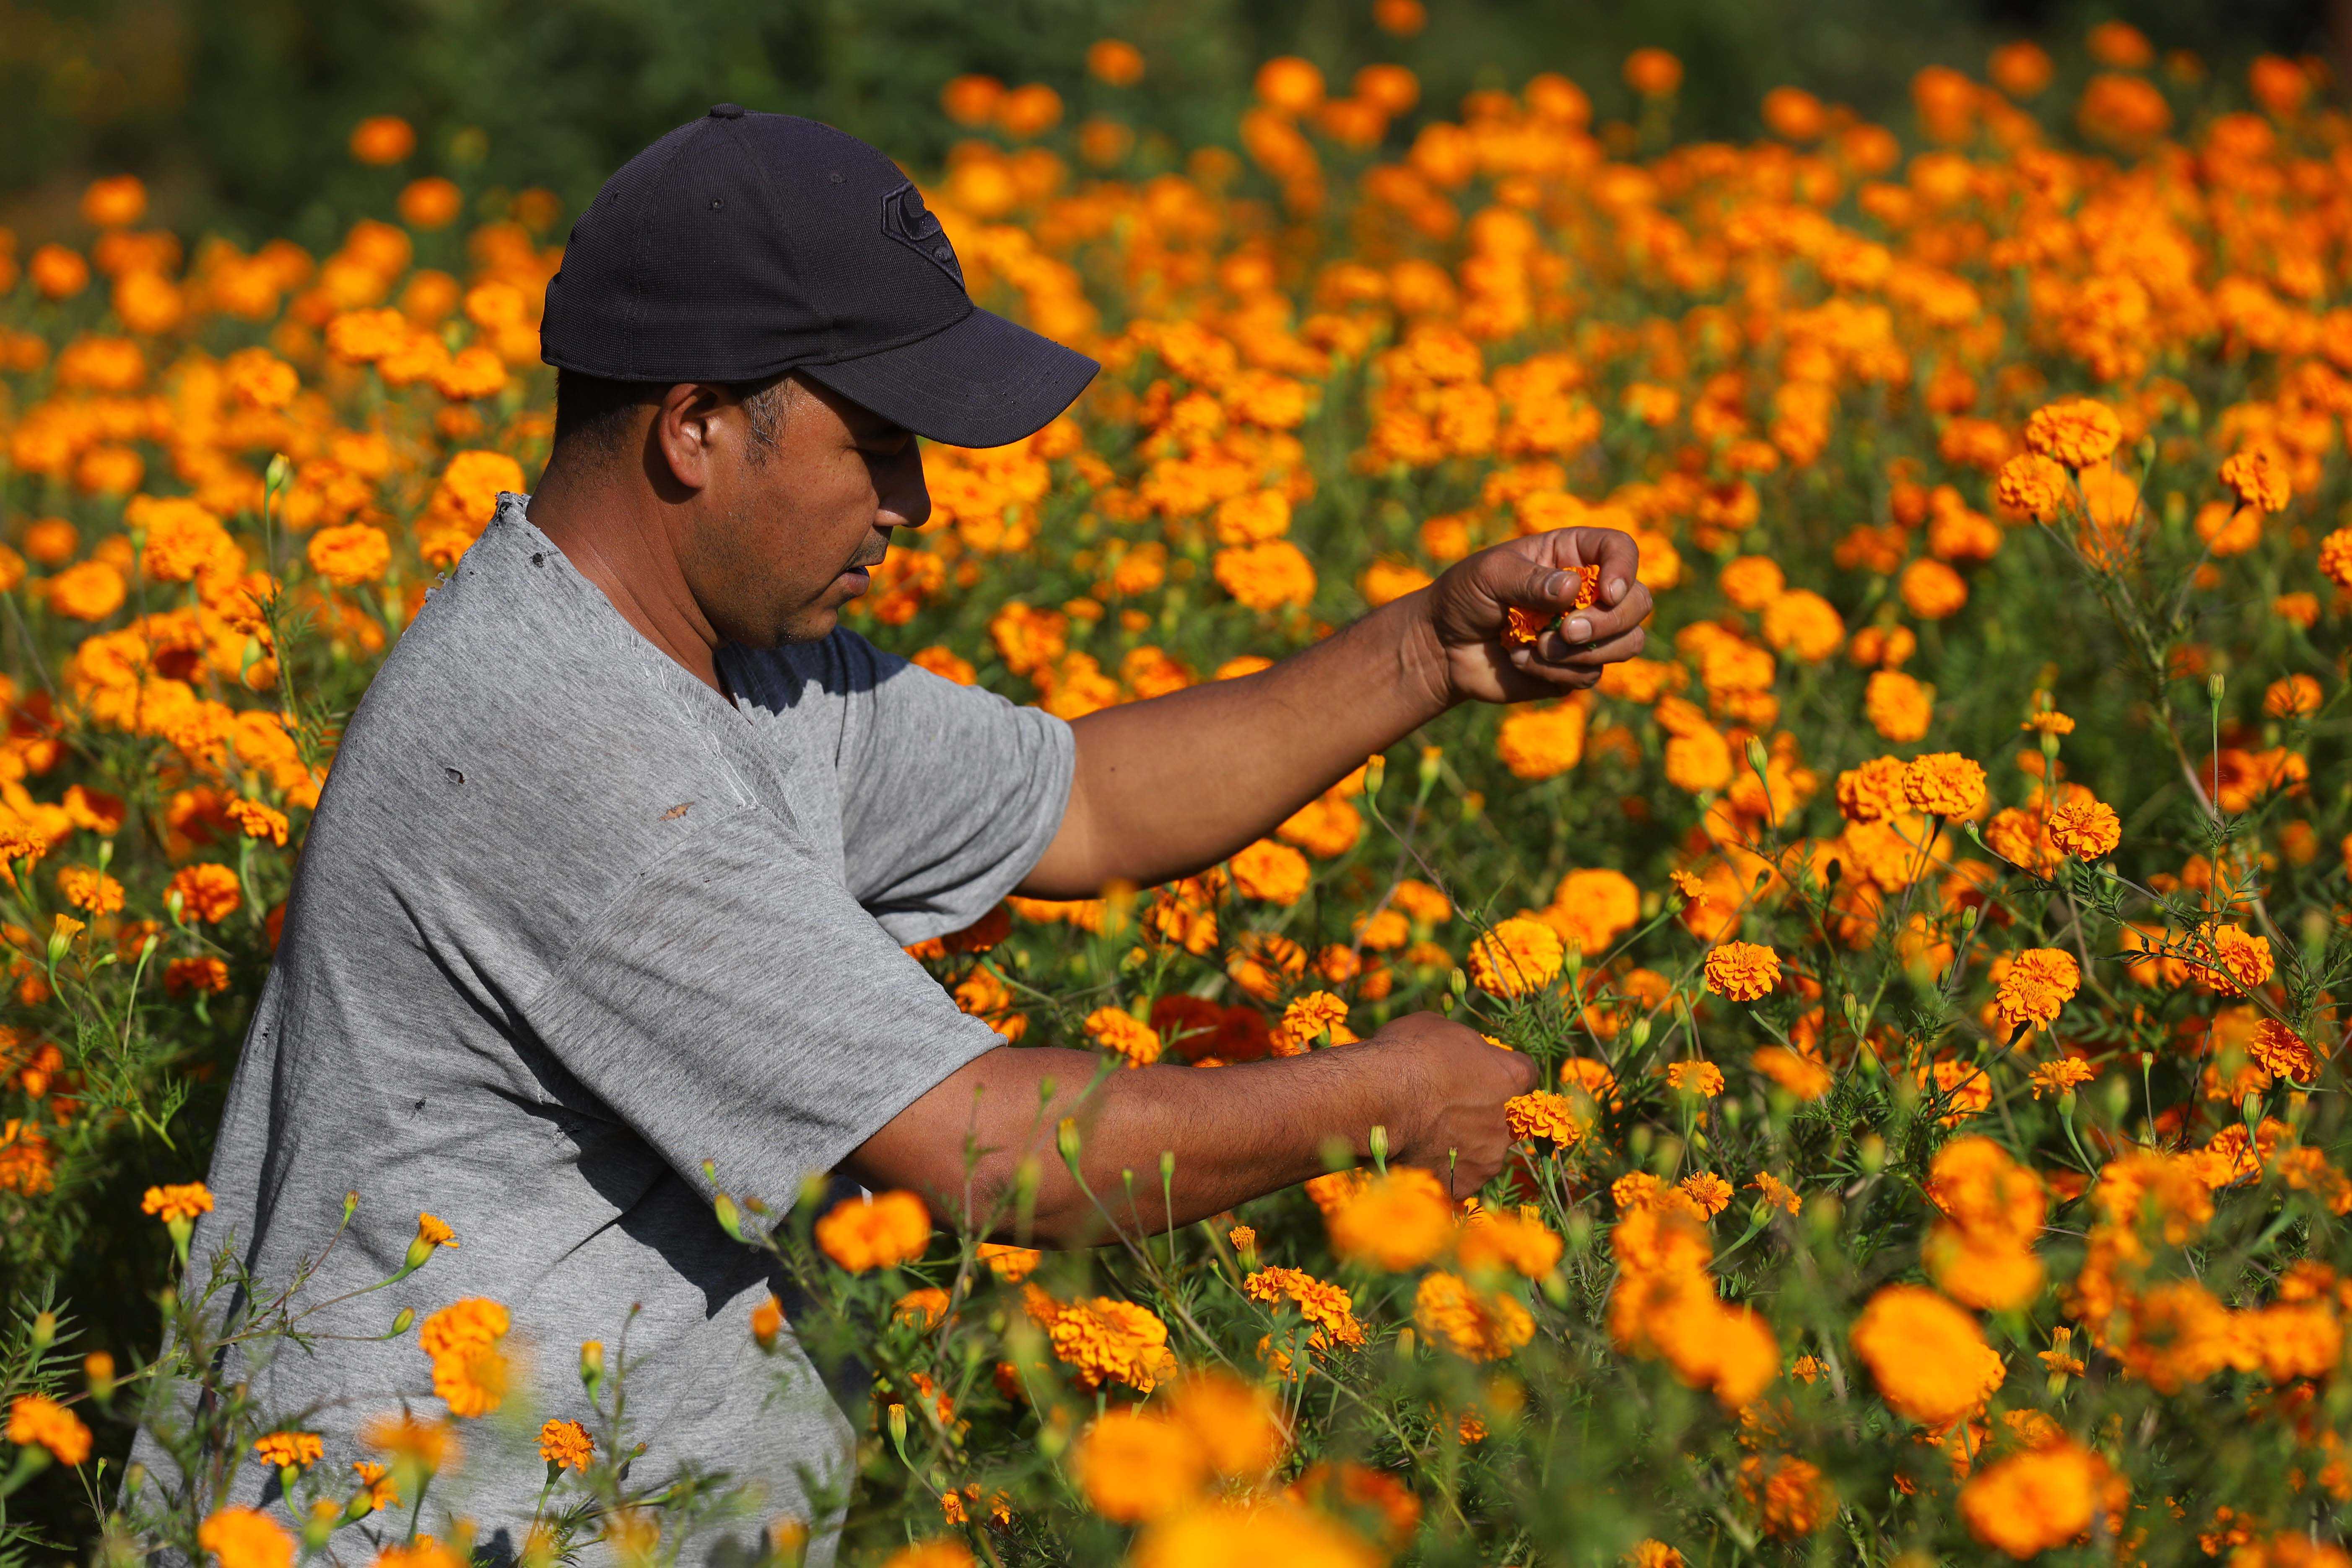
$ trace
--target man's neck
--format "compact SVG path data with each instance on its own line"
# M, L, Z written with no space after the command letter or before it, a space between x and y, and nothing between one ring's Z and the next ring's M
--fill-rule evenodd
M597 473L581 473L575 466L551 459L529 503L529 519L558 547L574 568L603 593L618 614L658 650L723 697L728 691L714 660L719 637L691 593L677 558L661 503Z

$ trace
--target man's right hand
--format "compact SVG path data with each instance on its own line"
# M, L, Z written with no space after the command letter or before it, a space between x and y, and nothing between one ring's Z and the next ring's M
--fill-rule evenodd
M1519 1052L1497 1047L1476 1031L1432 1013L1423 1012L1398 1018L1348 1049L1379 1053L1382 1058L1376 1076L1388 1086L1390 1163L1420 1167L1434 1173L1457 1200L1471 1194L1505 1167L1512 1140L1504 1117L1504 1101L1537 1088L1541 1077L1533 1060Z

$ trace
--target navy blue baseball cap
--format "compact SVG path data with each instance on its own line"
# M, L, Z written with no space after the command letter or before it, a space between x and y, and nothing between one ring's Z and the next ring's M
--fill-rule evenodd
M887 155L845 133L809 120L723 105L667 134L616 172L573 226L559 272L548 286L541 333L543 360L561 368L618 381L748 383L795 371L919 436L961 447L999 447L1039 430L1069 405L1100 369L1096 362L972 303L952 246L913 184Z

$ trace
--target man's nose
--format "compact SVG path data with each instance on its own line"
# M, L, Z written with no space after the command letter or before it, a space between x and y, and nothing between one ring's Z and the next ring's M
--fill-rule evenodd
M879 499L883 509L903 518L907 527L920 528L929 520L932 508L919 458L906 466L906 472L895 478Z

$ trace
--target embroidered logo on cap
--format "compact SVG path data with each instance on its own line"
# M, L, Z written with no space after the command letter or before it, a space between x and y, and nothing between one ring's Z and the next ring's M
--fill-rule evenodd
M882 199L882 227L885 234L919 254L953 278L960 287L965 286L964 274L938 217L928 210L916 186L909 182L886 194Z

